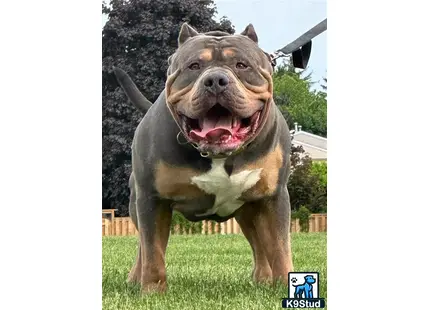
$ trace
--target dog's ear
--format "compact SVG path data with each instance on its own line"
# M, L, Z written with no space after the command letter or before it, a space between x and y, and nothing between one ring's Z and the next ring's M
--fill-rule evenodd
M167 61L168 63L167 75L170 75L171 74L173 70L172 69L172 63L175 56L175 53L169 56Z
M199 35L199 33L193 28L186 23L183 23L181 27L178 39L178 44L179 46L185 43L189 38Z
M172 64L174 56L175 56L175 53L169 56L167 61L169 66Z
M268 53L263 51L263 52L267 58L270 64L272 69L272 74L273 72L274 71L277 64L276 59L274 59L273 55L272 55Z
M246 36L256 43L258 44L258 37L252 24L249 24L241 34L242 35Z

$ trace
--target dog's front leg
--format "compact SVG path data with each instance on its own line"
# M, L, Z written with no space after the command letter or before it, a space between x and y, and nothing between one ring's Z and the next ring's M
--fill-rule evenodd
M280 190L277 196L270 198L261 200L248 205L240 212L244 212L249 219L248 221L253 223L259 242L263 248L272 272L272 278L274 282L279 281L288 285L288 273L293 271L292 255L290 241L290 205L288 192L285 188Z
M255 224L255 219L257 215L258 208L254 207L254 203L247 203L240 210L236 216L236 220L239 224L241 229L251 246L253 254L254 260L254 268L252 273L252 277L255 282L259 283L272 282L272 272L271 267L267 258L262 241L264 239L258 233ZM262 232L267 234L267 231Z
M136 201L138 225L141 253L142 264L141 277L140 281L142 286L142 292L162 292L166 290L167 286L166 279L165 254L169 236L172 214L172 210L168 201L162 200L157 197L146 192L142 189L138 188Z
M269 230L272 238L266 242L266 253L270 260L273 274L273 281L280 281L285 284L288 284L288 273L293 271L293 266L291 244L290 227L291 211L289 194L285 185L279 192L277 196L267 201L266 205L262 207L262 215L263 221L261 221L259 229L264 229L264 223L269 223Z

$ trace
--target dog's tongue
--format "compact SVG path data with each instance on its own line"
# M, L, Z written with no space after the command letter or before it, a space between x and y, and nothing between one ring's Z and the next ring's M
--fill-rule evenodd
M220 116L216 115L207 115L204 119L199 121L199 126L200 124L201 131L197 130L191 130L190 135L193 139L200 140L205 139L211 141L216 141L220 139L224 135L233 135L232 118L231 114L225 115Z

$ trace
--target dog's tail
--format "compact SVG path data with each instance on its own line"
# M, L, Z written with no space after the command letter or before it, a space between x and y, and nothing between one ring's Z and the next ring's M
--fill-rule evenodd
M139 90L135 84L127 73L121 69L113 66L113 70L118 81L121 87L124 91L129 99L137 109L143 113L146 113L152 104Z

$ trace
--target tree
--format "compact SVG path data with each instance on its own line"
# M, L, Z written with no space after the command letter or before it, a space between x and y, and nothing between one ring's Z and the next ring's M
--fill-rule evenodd
M312 71L308 72L309 67L308 67L303 70L295 68L292 64L291 59L289 56L288 58L284 59L283 60L281 64L277 67L276 68L274 73L274 77L277 78L281 77L286 74L289 75L294 76L304 81L310 87L314 84L316 83L310 79L312 79Z
M325 77L323 78L324 84L320 84L320 85L325 93L326 91L327 93L327 77Z
M302 127L305 130L318 135L326 136L327 129L326 122L327 105L325 93L320 91L312 91L311 88L314 83L311 79L311 74L304 70L300 71L294 68L288 59L276 68L274 75L274 94L275 102L278 106L291 129L294 125L294 122L298 122ZM327 191L326 164L313 162L311 158L305 152L302 146L292 145L291 154L290 158L292 171L288 181L288 188L290 196L290 201L293 214L297 214L302 206L302 211L306 209L313 213L326 212L327 202Z
M234 29L230 21L224 17L218 23L214 18L216 8L212 0L112 0L109 4L103 3L102 12L110 16L102 31L102 119L103 155L102 174L103 208L114 208L119 210L119 214L123 216L128 214L128 202L129 198L128 181L131 170L131 144L135 128L143 116L127 99L117 82L112 70L112 66L119 67L127 72L145 96L154 102L163 89L166 78L167 60L177 47L177 39L181 24L187 22L199 31L204 32L212 30L221 30L234 34Z
M327 132L327 106L326 93L319 91L311 90L311 86L315 83L311 81L311 75L307 74L306 70L298 72L293 68L289 61L285 61L281 66L277 68L274 74L274 96L275 102L278 106L283 114L290 128L293 128L294 122L298 122L302 126L303 130L326 137Z

